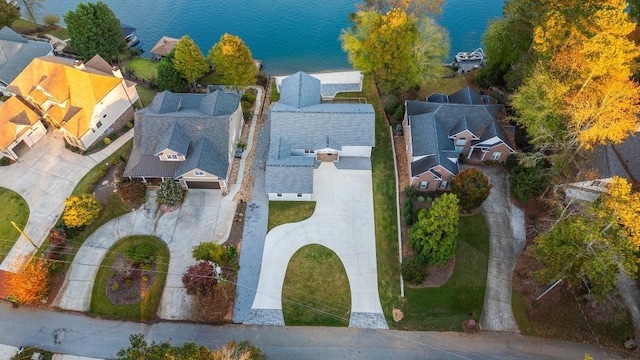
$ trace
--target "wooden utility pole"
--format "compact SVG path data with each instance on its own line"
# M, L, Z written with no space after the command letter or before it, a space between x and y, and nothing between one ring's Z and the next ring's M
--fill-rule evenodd
M14 221L10 221L14 228L19 231L21 235L25 237L36 249L37 250L39 250L39 246L37 246L27 234L23 232L23 230L19 228L19 227Z

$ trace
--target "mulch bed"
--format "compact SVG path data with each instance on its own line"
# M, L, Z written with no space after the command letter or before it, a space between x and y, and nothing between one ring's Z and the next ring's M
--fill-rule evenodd
M225 246L233 245L237 247L239 253L240 248L242 240L245 216L246 202L240 201L237 205L229 237L223 244Z
M149 270L143 270L133 264L121 254L119 254L110 270L110 273L107 279L105 290L106 296L109 301L116 305L129 305L137 303L146 296L156 278L156 264L152 263ZM127 276L122 276L120 272L126 272Z

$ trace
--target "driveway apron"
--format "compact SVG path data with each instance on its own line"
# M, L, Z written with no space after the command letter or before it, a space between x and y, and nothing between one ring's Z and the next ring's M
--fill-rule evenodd
M378 290L371 170L337 169L333 163L322 163L314 172L314 199L316 203L315 211L310 218L300 222L285 224L275 228L267 234L266 238L258 287L251 311L245 320L244 324L261 324L284 325L281 296L286 270L290 259L297 250L309 244L320 244L334 251L342 262L348 277L351 291L351 310L350 327L379 328L388 328L379 299ZM334 271L330 269L318 269L318 271Z

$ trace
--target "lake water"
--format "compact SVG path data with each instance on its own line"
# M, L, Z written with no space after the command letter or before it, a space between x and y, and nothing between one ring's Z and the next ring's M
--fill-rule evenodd
M263 61L265 71L273 75L290 73L300 70L311 72L347 69L351 68L345 53L341 49L339 38L342 29L348 26L348 14L355 11L356 0L325 0L321 1L281 0L262 1L258 0L104 0L123 23L136 27L146 55L156 42L164 35L178 38L185 34L194 39L205 55L224 32L240 36L248 45L254 57ZM439 23L449 31L452 55L460 51L471 51L481 45L481 38L490 20L502 16L503 0L445 0L446 4ZM37 11L38 15L55 14L61 17L68 11L75 9L80 0L46 0L42 8Z

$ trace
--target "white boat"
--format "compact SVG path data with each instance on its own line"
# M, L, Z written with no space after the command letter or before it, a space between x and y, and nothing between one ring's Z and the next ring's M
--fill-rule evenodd
M484 53L482 48L479 48L471 52L460 52L455 55L455 61L459 63L462 62L482 62L484 59Z

